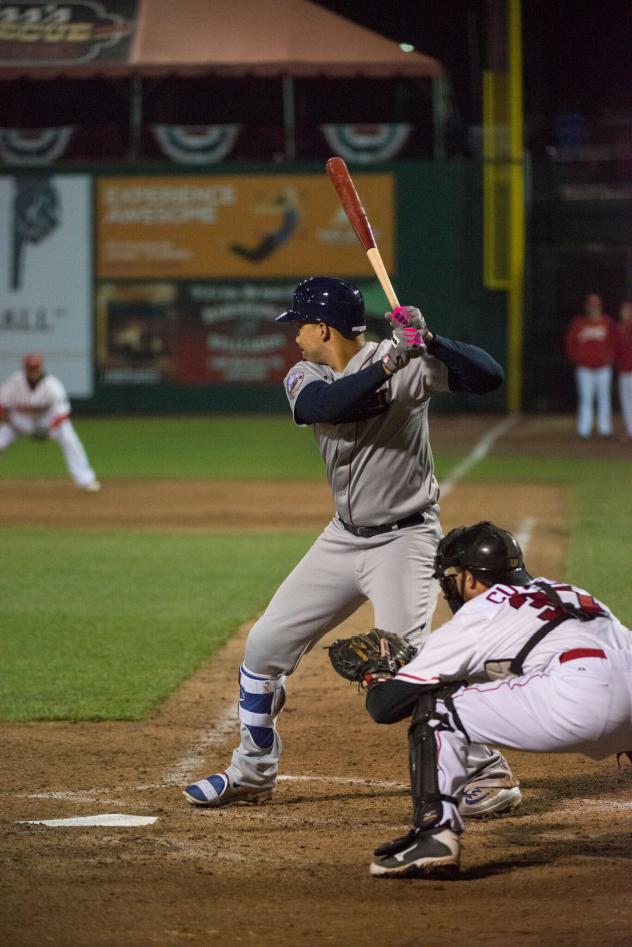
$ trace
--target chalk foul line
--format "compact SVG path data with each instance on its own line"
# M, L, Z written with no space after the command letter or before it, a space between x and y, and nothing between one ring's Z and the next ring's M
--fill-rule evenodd
M494 443L515 425L519 419L518 413L512 413L500 421L484 434L468 455L454 467L445 480L440 483L440 499L444 500L471 469L487 455Z

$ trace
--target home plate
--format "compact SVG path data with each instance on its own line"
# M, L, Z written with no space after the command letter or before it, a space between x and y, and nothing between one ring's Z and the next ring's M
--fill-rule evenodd
M21 820L18 824L44 825L53 827L92 826L125 827L149 825L155 823L158 817L143 816L122 814L99 814L99 815L58 819L38 820Z

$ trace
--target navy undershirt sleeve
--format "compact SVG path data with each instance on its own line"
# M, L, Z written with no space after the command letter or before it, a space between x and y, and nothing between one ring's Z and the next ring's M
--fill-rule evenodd
M330 383L316 381L309 384L298 395L295 406L294 415L296 422L300 424L329 423L340 423L361 403L366 396L381 387L389 377L381 362L377 362L364 369Z
M428 352L448 366L448 384L450 390L480 394L490 393L500 387L504 379L504 371L500 364L483 349L468 343L451 340L433 333L433 338L427 342Z

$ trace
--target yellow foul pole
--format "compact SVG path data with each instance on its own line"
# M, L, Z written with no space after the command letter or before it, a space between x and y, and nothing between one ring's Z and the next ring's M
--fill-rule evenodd
M521 407L522 377L523 313L525 234L523 129L521 16L521 0L486 0L488 36L487 63L482 75L483 149L483 282L487 289L505 291L507 295L507 409L518 412Z
M508 382L507 405L510 411L519 411L521 407L522 392L523 309L524 291L525 238L525 198L524 175L522 71L521 0L509 0L508 30L510 166L510 235L508 302L507 353Z

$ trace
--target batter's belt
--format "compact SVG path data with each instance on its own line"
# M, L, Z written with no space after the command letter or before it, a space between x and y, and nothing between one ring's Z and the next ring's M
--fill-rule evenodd
M356 536L364 538L370 538L376 535L388 532L395 531L408 527L422 524L425 519L424 513L418 512L395 522L373 526L356 526L345 521L339 516L338 518L342 526L349 532Z

